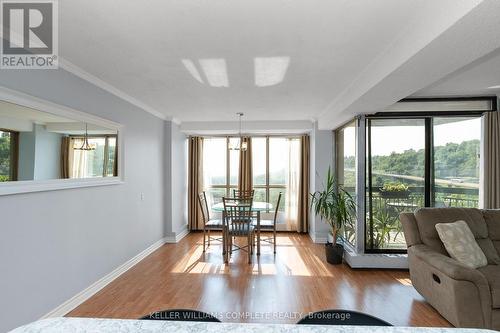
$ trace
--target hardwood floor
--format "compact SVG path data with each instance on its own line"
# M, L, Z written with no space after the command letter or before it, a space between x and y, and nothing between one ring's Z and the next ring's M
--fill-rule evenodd
M246 253L234 252L229 265L223 264L220 246L214 244L203 254L201 232L189 235L177 244L164 245L77 308L66 316L119 318L139 318L151 312L164 309L189 308L217 314L224 322L257 322L294 323L309 312L327 309L343 309L356 310L373 315L398 326L451 326L412 288L407 271L377 270L353 270L346 265L332 266L325 262L323 245L313 243L308 236L289 233L279 234L276 258L270 245L263 244L259 260L254 254L253 265L248 265Z

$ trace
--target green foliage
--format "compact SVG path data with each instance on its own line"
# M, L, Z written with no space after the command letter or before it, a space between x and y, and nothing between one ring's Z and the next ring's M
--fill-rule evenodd
M11 178L7 175L0 175L0 182L3 182L11 180L9 179Z
M381 190L387 192L404 192L408 191L409 187L406 185L402 183L396 182L390 182L384 184Z
M480 144L480 140L465 141L459 144L455 143L448 143L444 146L440 146L434 147L434 165L436 178L444 179L448 177L467 177L478 178L478 157ZM425 161L425 152L423 149L416 151L412 149L399 153L393 153L387 156L372 156L372 169L375 171L380 171L391 174L418 176L420 177L424 175Z
M311 209L323 220L330 226L334 244L335 244L338 233L344 226L355 218L356 210L356 205L355 201L351 195L341 187L337 185L338 183L334 178L330 168L329 167L327 174L326 185L322 191L317 191L311 194Z

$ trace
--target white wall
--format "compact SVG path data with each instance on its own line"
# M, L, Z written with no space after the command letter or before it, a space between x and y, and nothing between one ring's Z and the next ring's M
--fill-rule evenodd
M172 194L166 196L166 209L165 218L167 229L166 234L169 239L177 239L183 235L187 230L187 138L185 134L180 131L180 127L175 122L169 121L165 121L165 180L165 193Z
M130 104L62 70L28 70L24 71L1 71L0 85L117 122L124 125L124 143L123 148L125 184L2 196L0 198L0 264L0 331L5 331L37 319L64 302L151 245L165 236L164 205L165 201L163 169L164 165L164 121L142 111ZM144 198L141 202L141 192Z
M318 130L317 123L315 123L311 136L311 191L315 191L322 190L326 175L329 167L334 167L333 162L333 132L329 130ZM327 240L328 231L329 231L327 224L323 222L320 218L312 214L310 226L310 235L314 242L321 243L325 243Z
M41 125L34 125L36 138L35 147L35 160L34 179L37 180L58 179L60 176L60 158L62 134L49 132Z

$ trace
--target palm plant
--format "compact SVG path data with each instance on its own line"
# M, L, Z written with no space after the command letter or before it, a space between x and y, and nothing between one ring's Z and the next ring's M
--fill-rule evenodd
M333 237L333 245L336 245L337 236L344 226L355 218L356 212L356 203L352 196L341 186L339 186L332 173L329 167L327 174L326 184L322 191L317 191L311 195L312 199L311 200L312 208L317 215L330 226L330 232Z

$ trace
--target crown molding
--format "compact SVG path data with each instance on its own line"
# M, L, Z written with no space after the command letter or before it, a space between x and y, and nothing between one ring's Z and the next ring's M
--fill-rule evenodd
M87 72L81 68L61 57L59 59L59 66L65 70L71 73L116 96L155 116L161 119L166 120L167 116L139 100L133 97L119 89L97 77Z

